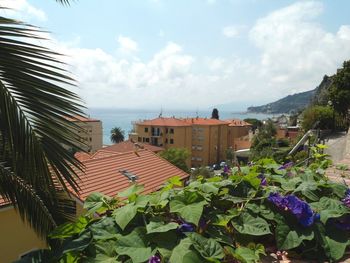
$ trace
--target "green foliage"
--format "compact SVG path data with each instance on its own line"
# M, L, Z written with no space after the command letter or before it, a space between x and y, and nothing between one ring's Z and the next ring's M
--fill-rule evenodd
M159 153L160 156L168 161L177 167L186 172L190 171L187 165L186 162L190 156L190 152L185 148L170 148L166 150Z
M272 121L273 120L269 120L260 128L258 133L256 133L253 139L251 149L250 148L251 153L250 158L253 160L257 160L261 158L272 157L274 153L274 149L278 147L276 140L274 136L276 135L277 131L275 126Z
M254 118L247 118L245 119L244 120L244 121L252 125L252 128L255 132L255 130L260 128L263 124L262 121Z
M93 217L90 212L101 207L101 200L106 200L110 208L110 200L103 195L93 194L87 198L90 211L85 217L81 217L77 222L61 226L52 233L51 237L62 241L59 245L48 250L37 252L37 256L45 257L47 263L54 259L61 263L69 257L81 262L147 262L153 256L160 258L161 262L249 262L261 262L262 256L266 255L265 246L275 251L288 250L291 256L297 254L310 261L338 261L344 254L349 245L350 231L339 229L338 222L350 215L350 209L341 202L347 189L345 185L329 181L317 171L325 168L327 164L325 156L315 157L313 168L303 167L290 167L286 170L271 159L260 159L254 166L235 169L229 177L198 178L185 187L179 188L177 178L171 179L160 191L145 195L140 195L140 186L134 185L119 195L128 199L119 200L118 207L112 212L99 217ZM319 214L321 219L316 219L311 225L305 226L287 209L280 209L269 200L269 195L276 192L284 196L290 195L298 197L312 208L312 216ZM261 174L266 180L266 184L262 184ZM316 146L316 154L321 146Z
M110 134L111 132L110 138L111 142L116 143L118 143L124 141L125 137L125 132L119 127L114 127L113 129L112 127Z
M334 112L332 108L328 106L314 106L307 108L303 113L303 117L302 126L305 131L306 131L312 128L316 122L320 122L319 123L318 127L321 129L332 129L334 124L333 125L334 119L333 120Z
M348 114L348 110L350 106L350 61L344 61L343 66L343 68L339 69L336 74L332 77L332 83L330 89L329 95L332 102L332 105L336 111L343 115L343 116Z
M191 171L191 177L192 179L196 179L200 177L206 178L210 178L214 176L215 174L213 170L203 166L201 167L194 169L196 170Z

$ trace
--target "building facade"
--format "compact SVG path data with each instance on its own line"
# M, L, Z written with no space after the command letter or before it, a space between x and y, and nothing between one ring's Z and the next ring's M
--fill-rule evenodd
M66 118L69 120L73 122L81 128L79 131L77 131L81 144L80 147L85 151L93 153L100 149L102 149L103 145L103 136L102 123L101 121L96 119L88 118L81 116L75 116L71 118Z
M165 117L160 117L155 119L142 121L134 123L134 133L129 134L130 138L136 141L162 147L166 149L173 148L185 148L189 150L191 154L187 164L193 167L197 167L211 165L226 160L226 153L227 149L234 146L234 139L249 135L250 124L240 120L222 120L202 118L197 117L181 119L173 117L169 118Z

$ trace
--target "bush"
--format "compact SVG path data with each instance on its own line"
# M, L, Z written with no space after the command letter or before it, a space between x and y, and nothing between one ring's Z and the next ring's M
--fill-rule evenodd
M304 259L322 262L326 260L335 262L342 258L349 244L350 192L345 185L329 181L316 169L293 167L292 162L281 166L269 159L262 159L253 166L233 169L232 175L227 178L216 177L194 181L184 188L175 187L181 183L178 178L171 179L160 191L147 195L140 195L143 186L134 185L114 198L95 193L87 198L84 207L88 210L88 214L79 218L77 222L65 224L57 228L49 237L53 240L59 241L48 250L41 250L31 253L31 258L39 257L46 262L55 262L69 259L73 262L195 262L259 262L267 252L288 251L290 255L298 255ZM324 165L324 156L317 156L313 165ZM95 213L101 214L98 218L91 216Z
M186 172L190 171L186 163L190 155L190 153L187 149L183 148L170 148L168 149L163 151L159 153L160 157L161 157L165 159L182 170Z

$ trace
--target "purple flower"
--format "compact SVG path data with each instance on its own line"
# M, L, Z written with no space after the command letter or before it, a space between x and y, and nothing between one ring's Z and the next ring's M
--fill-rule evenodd
M298 221L302 226L307 227L312 225L317 217L319 216L314 213L309 205L309 204L304 201L293 195L288 195L284 197L280 195L277 193L270 193L268 200L272 202L280 209L288 211L294 215L298 220Z
M343 204L349 208L350 208L350 189L348 189L345 194L344 200L343 198L342 200Z
M280 209L285 210L287 208L285 202L284 197L283 197L278 193L270 193L268 199L270 202L274 203L274 205Z
M187 223L185 223L181 224L178 228L178 230L181 232L193 232L195 231L195 227L191 224Z
M258 177L261 181L260 185L263 186L267 186L267 182L266 178L263 174L259 174Z
M292 167L294 164L293 162L290 162L286 163L277 169L280 170L284 170Z
M223 171L223 172L227 174L230 173L230 169L227 164L226 166L225 164Z
M155 255L154 255L150 258L149 259L148 263L160 263L161 262L161 258L159 256Z

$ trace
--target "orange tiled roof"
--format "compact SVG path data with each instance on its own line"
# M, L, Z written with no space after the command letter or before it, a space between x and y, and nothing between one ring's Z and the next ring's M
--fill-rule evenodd
M89 153L81 152L76 152L74 155L74 157L80 161L83 161L91 158L91 155Z
M100 150L99 150L93 154L92 154L90 159L98 159L108 157L112 155L117 155L121 153L105 150L106 149L102 149Z
M73 122L98 122L101 120L86 117L84 116L79 115L75 115L73 116L65 116L66 119Z
M141 122L137 122L138 125L142 125L159 126L165 126L174 127L179 126L177 127L187 126L191 126L191 124L190 124L185 121L184 120L173 117L161 117L150 120L145 120Z
M242 120L238 119L228 119L230 120L225 120L228 124L229 122L229 126L231 127L236 126L241 126L239 127L246 126L252 126L251 124Z
M202 118L197 117L195 118L188 118L184 119L186 122L191 124L192 125L221 125L226 124L227 126L227 122L225 121L220 120L216 119Z
M11 202L6 200L0 195L0 207L6 206L11 204Z
M135 143L129 140L128 140L110 146L104 147L103 150L108 151L117 152L121 153L133 151L135 150ZM138 142L137 143L140 147L140 148L149 150L153 152L157 153L164 150L164 148Z
M84 167L84 172L78 172L80 179L79 185L81 188L78 198L84 200L91 192L100 192L110 196L114 196L119 192L129 187L131 182L119 171L125 170L139 177L138 178L137 183L145 185L144 193L149 193L158 190L166 180L174 176L179 176L186 179L189 175L152 152L148 150L140 150L136 153L134 152L130 152L118 154L114 153L107 157L101 158L95 158L83 161Z

